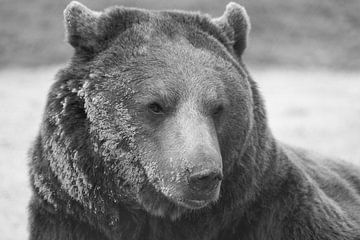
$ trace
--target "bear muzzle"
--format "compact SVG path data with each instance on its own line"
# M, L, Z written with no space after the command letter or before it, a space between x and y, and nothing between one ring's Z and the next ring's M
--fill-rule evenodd
M191 151L189 151L187 167L187 174L184 180L183 192L182 197L184 205L193 209L203 207L210 203L218 201L221 183L223 179L222 164L222 158L217 147L211 146L198 145Z
M220 183L222 181L223 177L221 170L217 169L205 169L207 170L198 171L193 173L189 175L188 180L189 187L192 189L195 194L196 198L196 199L200 200L207 199L209 194L210 196L212 193L217 187Z
M180 201L180 204L192 209L196 209L204 207L210 203L216 201L219 197L220 188L222 179L223 179L223 175L221 169L217 169L208 169L197 171L193 171L188 177L188 182L187 189L184 193L183 197Z

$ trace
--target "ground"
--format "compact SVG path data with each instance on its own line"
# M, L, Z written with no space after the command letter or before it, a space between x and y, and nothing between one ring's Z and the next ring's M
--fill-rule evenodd
M323 71L271 69L255 69L249 70L257 81L265 98L271 127L275 136L281 141L310 149L329 156L336 156L360 165L360 103L360 72L339 72ZM0 71L0 223L1 240L15 240L26 239L27 233L27 217L26 208L30 193L27 173L28 169L26 155L31 142L38 131L48 89L59 66L32 69L8 69Z

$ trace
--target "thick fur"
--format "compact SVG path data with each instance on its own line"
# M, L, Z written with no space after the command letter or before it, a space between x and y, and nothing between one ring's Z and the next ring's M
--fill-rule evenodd
M265 108L257 87L244 66L241 57L246 46L250 25L245 10L235 3L230 3L222 17L214 19L198 13L167 11L159 12L119 7L114 7L100 13L91 11L79 3L72 2L65 11L66 28L68 41L75 49L75 54L69 65L58 73L56 81L51 87L40 131L31 150L30 173L33 194L30 204L30 240L54 239L105 239L197 239L285 239L351 240L360 239L360 170L356 166L325 158L279 143L272 135L267 125ZM173 139L169 148L176 152L180 148L176 139L171 133L146 127L140 117L142 112L133 105L137 91L153 93L164 91L164 83L169 88L174 84L193 94L185 99L194 102L207 95L202 93L219 84L215 89L224 89L223 95L229 102L221 116L214 124L221 153L224 175L218 200L201 209L189 209L170 199L167 186L159 171L168 171L155 162L163 155L170 154L168 149L162 150L154 146L153 137ZM167 96L171 98L177 93L171 91Z

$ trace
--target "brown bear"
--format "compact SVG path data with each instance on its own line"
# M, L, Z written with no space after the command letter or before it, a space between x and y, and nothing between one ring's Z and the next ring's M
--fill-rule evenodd
M68 42L73 46L75 53L69 64L58 73L56 82L51 87L40 130L31 151L30 173L33 195L30 204L30 240L147 239L151 240L172 239L202 240L209 239L285 239L353 240L360 239L360 170L354 166L324 158L277 142L268 127L264 105L257 86L242 61L250 27L249 19L244 8L236 3L229 3L223 16L215 18L197 13L174 11L152 11L133 8L113 7L97 13L76 2L71 2L64 12Z

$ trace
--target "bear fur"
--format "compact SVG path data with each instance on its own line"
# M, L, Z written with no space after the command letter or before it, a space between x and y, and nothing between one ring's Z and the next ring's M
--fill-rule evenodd
M360 169L349 164L321 157L276 141L268 127L264 105L258 89L242 61L250 27L249 19L243 7L234 3L229 3L223 16L215 19L199 13L172 11L152 11L133 8L113 7L101 12L95 12L76 2L71 2L64 12L67 40L76 50L68 66L59 72L50 90L41 128L30 152L30 178L33 194L29 206L30 240L59 239L109 240L114 239L185 239L189 240L212 239L285 239L351 240L360 239ZM197 192L187 195L190 171L203 174L203 169L216 175L216 187L201 195ZM202 200L188 202L185 196L194 196ZM203 183L204 178L197 178L195 184Z

